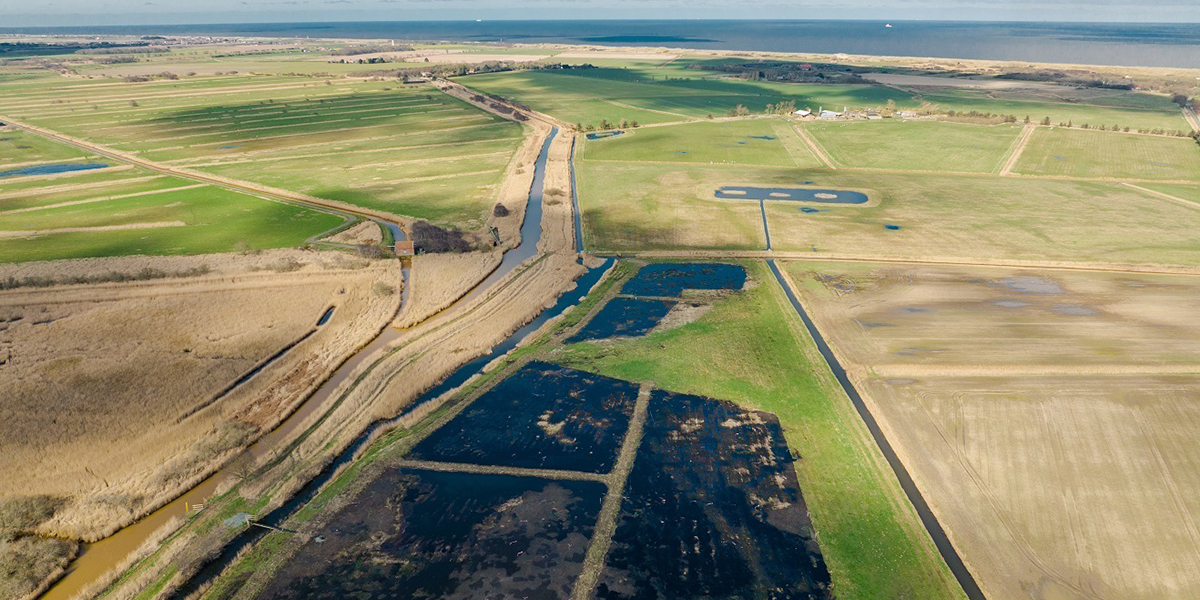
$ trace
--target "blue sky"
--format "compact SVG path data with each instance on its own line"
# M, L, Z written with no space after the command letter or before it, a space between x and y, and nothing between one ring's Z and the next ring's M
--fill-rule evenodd
M167 0L44 0L40 2L0 0L0 26L87 25L322 21L504 19L680 18L885 19L1084 21L1194 22L1200 19L1200 0L1089 0L844 0L840 3L827 0L527 0Z

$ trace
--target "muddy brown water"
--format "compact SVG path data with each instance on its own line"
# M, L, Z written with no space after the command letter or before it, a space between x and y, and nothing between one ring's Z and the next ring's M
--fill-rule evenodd
M212 496L221 484L232 476L227 469L221 469L167 504L100 541L82 546L79 556L69 565L65 574L40 596L40 600L69 600L116 568L173 519L185 517ZM325 407L336 389L362 364L385 348L401 334L403 330L387 327L369 344L341 365L328 380L275 429L259 438L247 451L256 458L261 458L278 449L312 414ZM542 192L549 146L559 130L553 129L543 145L535 166L535 175L529 198L519 246L506 252L498 268L459 302L465 301L480 295L510 271L535 254L541 234ZM404 235L398 224L381 222L400 241ZM407 281L409 271L405 269L403 278Z

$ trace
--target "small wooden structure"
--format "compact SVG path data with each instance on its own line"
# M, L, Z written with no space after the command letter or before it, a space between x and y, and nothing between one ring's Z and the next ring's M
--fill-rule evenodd
M411 256L414 254L414 243L411 241L397 241L395 244L394 251L396 255L400 257Z

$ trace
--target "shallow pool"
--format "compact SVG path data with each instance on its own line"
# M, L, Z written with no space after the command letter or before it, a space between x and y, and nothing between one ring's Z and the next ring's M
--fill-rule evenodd
M796 201L839 204L864 204L870 199L865 193L855 191L811 188L780 188L737 186L724 186L715 191L716 198L729 199Z

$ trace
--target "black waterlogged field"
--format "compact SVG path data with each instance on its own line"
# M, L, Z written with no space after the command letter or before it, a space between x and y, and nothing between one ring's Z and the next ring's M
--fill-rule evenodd
M811 522L792 465L793 461L776 417L769 413L743 410L730 402L656 391L651 399L644 437L626 487L617 529L594 597L598 600L627 600L647 598L806 599L831 599L830 576L813 535Z
M734 290L743 288L746 278L745 268L737 265L714 263L656 263L642 267L635 276L624 284L620 293L641 296L661 296L672 297L679 296L683 290L689 289L698 290Z
M481 396L459 415L416 446L409 456L416 459L509 467L555 469L605 473L612 469L629 423L638 393L638 384L540 362L532 362Z
M579 333L566 340L568 344L587 340L606 339L619 336L635 337L644 335L654 328L667 314L676 303L671 301L625 298L617 297L608 302Z
M375 480L354 502L341 509L321 532L304 546L268 584L259 598L274 599L469 599L518 598L549 600L569 597L583 562L605 489L601 483L547 480L527 477L396 469Z

